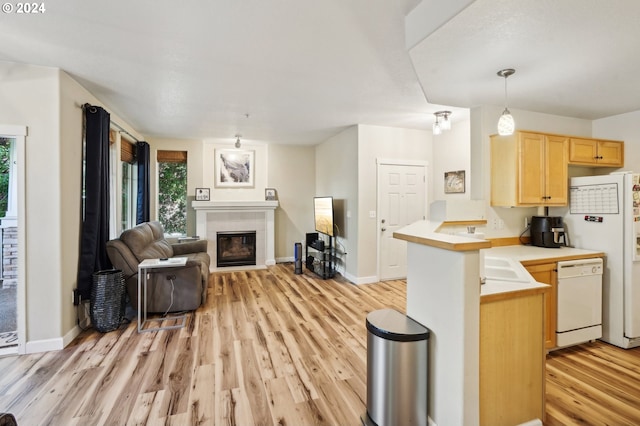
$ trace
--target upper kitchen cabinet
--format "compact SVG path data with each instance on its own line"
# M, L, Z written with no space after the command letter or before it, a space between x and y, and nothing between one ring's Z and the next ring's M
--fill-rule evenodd
M495 135L491 136L491 206L562 206L567 204L568 170L568 150L569 136L549 135L540 133L519 131L510 136L503 136Z
M575 138L571 137L569 143L569 165L576 165L608 167L624 167L624 143L619 141L600 140L580 138Z

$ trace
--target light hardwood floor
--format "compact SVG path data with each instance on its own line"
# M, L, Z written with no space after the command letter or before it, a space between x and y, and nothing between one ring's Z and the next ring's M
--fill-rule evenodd
M358 425L366 403L366 313L388 307L404 312L407 287L402 280L357 286L340 279L322 281L309 273L294 276L291 265L281 264L267 270L213 274L210 279L208 301L190 319L185 329L138 334L135 323L104 335L94 331L83 332L69 347L57 352L0 358L0 411L13 412L21 426L40 425L314 425ZM548 424L640 424L640 392L638 381L640 370L640 350L624 351L601 342L553 353L548 360L547 402Z

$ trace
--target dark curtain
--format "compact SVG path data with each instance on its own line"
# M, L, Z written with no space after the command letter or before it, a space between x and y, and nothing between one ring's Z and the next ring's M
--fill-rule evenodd
M109 140L110 114L102 108L86 104L83 108L85 124L85 165L83 169L83 197L80 242L80 255L78 268L77 287L79 296L84 300L89 300L91 292L93 273L97 271L112 268L106 252L106 243L109 238Z
M150 187L150 173L149 169L150 161L150 150L148 142L136 142L137 171L138 169L138 181L136 223L138 224L149 221L150 215L150 209L149 204L150 197L149 193Z

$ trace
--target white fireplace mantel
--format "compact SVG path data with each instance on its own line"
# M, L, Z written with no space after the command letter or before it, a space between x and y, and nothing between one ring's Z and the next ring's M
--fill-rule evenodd
M202 210L213 211L211 210L220 211L256 210L275 210L279 204L277 200L272 200L268 201L192 201L192 207L197 211Z
M262 267L275 264L275 210L279 204L277 200L261 201L193 201L192 206L196 212L196 234L208 240L208 252L211 258L211 271L225 270L229 268L216 268L216 233L222 231L243 231L256 230L256 267Z

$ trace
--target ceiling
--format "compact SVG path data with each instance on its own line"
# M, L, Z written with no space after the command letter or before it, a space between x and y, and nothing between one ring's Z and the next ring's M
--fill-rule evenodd
M0 60L57 67L66 71L104 103L106 107L145 136L198 139L229 138L241 133L244 140L291 144L316 144L355 123L425 129L433 123L433 112L446 108L453 111L453 121L468 117L467 107L504 104L504 82L496 76L496 70L511 67L518 71L508 80L510 108L592 119L640 109L640 33L639 29L640 3L636 0L446 0L461 5L454 13L442 6L445 0L240 0L193 0L181 3L146 0L97 2L68 0L45 3L47 11L38 15L0 14ZM428 9L429 25L420 26L420 18L413 21L426 35L408 50L405 44L405 16Z

